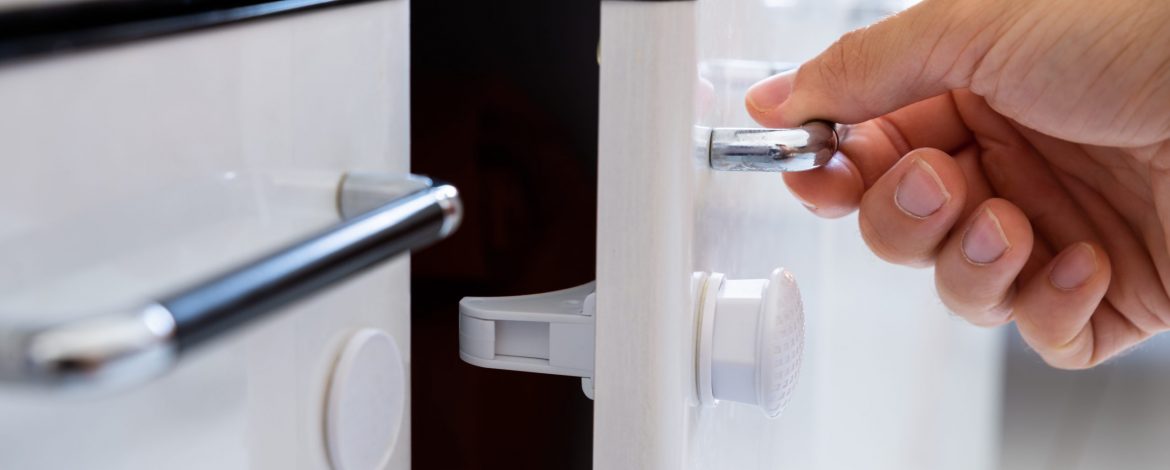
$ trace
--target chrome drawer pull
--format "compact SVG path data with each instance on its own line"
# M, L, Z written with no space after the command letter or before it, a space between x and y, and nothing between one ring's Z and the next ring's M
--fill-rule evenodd
M419 177L389 178L375 174L353 174L343 178L338 191L338 209L344 219L336 225L244 265L173 294L160 296L144 307L90 316L74 321L33 328L0 326L0 382L63 388L73 385L95 388L141 383L170 369L184 353L293 302L316 293L395 256L442 240L457 228L463 212L456 187Z
M806 171L826 165L838 149L838 137L833 124L822 121L812 121L798 128L777 129L755 128L714 128L710 130L708 153L710 167L715 170L729 171L780 172Z

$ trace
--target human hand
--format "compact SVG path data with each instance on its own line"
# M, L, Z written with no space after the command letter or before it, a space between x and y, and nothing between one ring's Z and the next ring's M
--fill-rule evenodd
M841 217L859 208L860 231L871 250L887 262L915 266L934 265L937 291L949 309L975 324L989 326L1015 321L1024 339L1050 364L1062 368L1086 368L1097 364L1170 327L1170 26L1170 2L1163 0L929 0L867 28L850 33L797 71L769 78L752 87L746 96L749 113L765 127L793 127L817 118L843 123L839 154L821 170L783 175L790 189L815 215Z

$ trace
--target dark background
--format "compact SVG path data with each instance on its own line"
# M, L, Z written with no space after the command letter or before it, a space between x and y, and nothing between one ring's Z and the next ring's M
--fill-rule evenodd
M457 304L462 296L494 296L539 293L573 286L594 280L599 10L599 0L412 1L412 171L450 181L460 189L466 209L463 225L452 238L413 255L412 376L413 468L422 469L591 469L592 402L583 395L577 378L483 369L464 364L458 357Z

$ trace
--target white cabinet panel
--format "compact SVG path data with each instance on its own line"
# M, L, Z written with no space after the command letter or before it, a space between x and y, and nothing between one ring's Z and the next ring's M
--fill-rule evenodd
M696 72L694 2L647 3L606 1L602 2L597 247L597 298L593 466L597 469L683 469L688 460L694 379L691 358L690 273L692 269L692 229L694 217L694 174L700 170L691 141L693 80Z
M742 109L743 93L752 80L723 81L711 76L696 84L700 71L731 59L769 62L805 60L858 20L841 7L849 2L773 2L702 0L695 2L602 2L594 468L691 469L991 468L996 462L1002 347L999 332L976 329L949 315L935 297L930 271L887 266L868 253L857 232L855 218L824 222L807 213L787 192L777 175L712 172L692 140L692 126L752 126ZM712 407L699 406L694 399L694 310L689 285L692 271L722 272L730 278L762 278L779 265L793 271L802 288L807 324L805 363L796 392L783 415L769 420L756 408L724 402Z
M85 259L61 257L56 264L39 266L24 259L29 272L49 281L94 266L87 289L74 279L70 290L31 295L28 290L0 289L0 321L28 320L35 299L48 312L69 316L116 304L135 303L151 292L188 283L251 258L327 224L337 217L331 192L317 192L305 197L248 195L253 186L244 185L242 209L218 200L217 184L235 178L304 178L312 185L317 175L338 175L347 170L409 171L408 1L392 0L355 4L69 54L4 63L0 69L0 146L6 166L0 177L0 250L9 259L20 258L20 242L34 252L52 252L29 234L48 233L61 226L77 232L56 239L77 244ZM405 256L182 359L178 369L143 387L97 395L64 396L0 386L0 468L193 469L328 469L322 429L326 383L343 340L358 328L374 327L391 333L409 365L409 260ZM188 200L191 217L163 217L175 225L157 233L205 230L200 236L174 237L163 246L136 246L113 227L77 227L79 217L139 201L152 218L167 211L148 199L166 200L185 188L209 186L206 202ZM410 441L408 415L388 468L408 468ZM32 278L9 274L8 280Z

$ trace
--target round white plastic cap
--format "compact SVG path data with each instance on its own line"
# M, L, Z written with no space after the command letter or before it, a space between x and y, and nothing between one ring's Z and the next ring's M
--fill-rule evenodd
M775 269L768 279L736 280L725 279L719 274L710 275L702 308L699 362L700 400L710 405L716 400L725 400L758 406L770 417L778 416L788 402L796 383L802 359L804 336L803 306L794 277L784 269Z
M362 470L383 468L388 463L400 430L405 410L406 380L405 365L395 340L384 331L366 328L354 333L345 344L334 368L328 391L325 420L326 443L333 470Z

